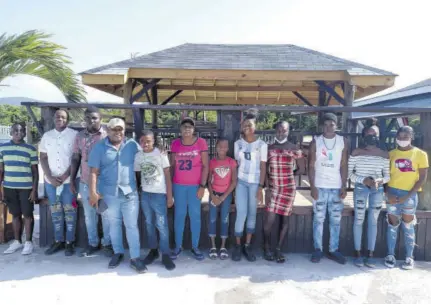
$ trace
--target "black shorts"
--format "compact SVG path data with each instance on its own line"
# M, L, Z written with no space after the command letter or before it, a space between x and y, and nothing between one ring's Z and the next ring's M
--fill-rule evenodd
M33 217L34 205L29 199L32 189L18 189L4 188L4 200L8 208L10 213L15 217L20 217L23 215L26 217Z

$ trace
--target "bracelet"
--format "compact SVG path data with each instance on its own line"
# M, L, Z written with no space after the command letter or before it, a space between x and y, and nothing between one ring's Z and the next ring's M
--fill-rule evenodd
M264 186L263 184L259 184L259 186L258 184L259 188L262 188L263 190Z

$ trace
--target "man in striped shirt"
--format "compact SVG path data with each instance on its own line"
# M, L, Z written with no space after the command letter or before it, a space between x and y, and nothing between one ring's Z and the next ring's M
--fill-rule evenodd
M14 240L4 254L10 254L17 251L23 247L21 240L22 216L24 216L24 223L26 236L26 240L22 254L27 255L31 254L33 250L32 237L34 222L33 214L34 204L38 197L37 193L38 183L38 162L37 151L35 147L24 142L24 138L26 134L25 126L15 123L11 128L12 141L0 145L0 186L3 182L3 190L0 189L0 201L4 201L7 205L13 217L13 222Z

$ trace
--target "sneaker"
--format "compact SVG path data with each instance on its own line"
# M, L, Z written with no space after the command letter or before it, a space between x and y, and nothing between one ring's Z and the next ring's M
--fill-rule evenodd
M170 256L172 260L176 260L180 254L181 254L182 250L180 247L179 249L175 249L171 252Z
M168 271L175 269L176 266L172 260L169 255L165 254L163 254L162 257L162 263Z
M145 265L149 265L153 263L155 260L159 258L159 253L157 249L151 249L147 256L145 257L144 261L143 261Z
M249 262L253 262L256 261L256 257L253 252L251 245L247 244L245 244L243 248L243 253L246 258Z
M112 245L107 245L102 247L102 251L106 257L112 257L114 255L114 251Z
M406 270L410 270L414 269L414 259L410 257L407 257L405 261L401 266L401 268Z
M24 245L24 247L21 253L23 255L30 255L33 251L34 247L32 242L30 241L26 241Z
M216 248L211 248L209 252L209 255L210 259L217 259L218 255L217 250Z
M328 254L328 258L335 261L336 262L340 264L346 264L347 260L346 259L340 252L336 251L332 252L329 252Z
M235 261L240 261L241 259L241 245L236 244L234 247L232 254L232 260Z
M73 243L66 243L65 250L65 256L72 256L75 252L75 251Z
M197 248L193 248L191 251L191 252L195 259L199 261L204 260L204 256L202 252Z
M370 268L375 268L376 266L376 262L374 257L366 257L364 260L365 267L366 266Z
M99 250L99 247L96 247L89 245L80 253L80 255L78 256L83 257L87 257L92 255Z
M315 263L319 263L323 257L323 252L319 249L317 249L312 253L311 258L311 262Z
M353 260L354 265L356 265L358 267L363 267L364 265L364 261L363 257L359 256L361 257L355 257Z
M396 260L394 255L388 255L385 257L384 264L389 268L394 268L396 265Z
M147 270L147 268L143 261L139 258L135 259L131 259L130 261L130 264L131 268L135 270L139 273L145 273Z
M10 245L7 250L6 250L2 253L7 254L11 254L17 251L23 247L22 243L17 240L14 240Z
M124 255L120 253L116 254L114 254L111 259L109 263L108 268L112 269L118 267L123 259L124 257Z
M51 255L65 248L65 246L64 242L55 242L45 251L45 255Z

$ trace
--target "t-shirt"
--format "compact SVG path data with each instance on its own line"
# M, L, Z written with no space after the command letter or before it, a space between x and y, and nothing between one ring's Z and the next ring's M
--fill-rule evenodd
M0 145L0 163L3 163L4 169L4 179L3 186L7 188L16 189L32 189L33 185L33 182L31 166L38 164L38 160L37 151L35 147L24 142L16 144L12 141Z
M234 148L234 152L235 158L238 162L239 166L238 171L238 179L248 183L252 183L257 184L260 182L260 162L267 162L267 158L268 146L265 142L259 139L251 143L246 142L245 140L241 138L235 142Z
M193 144L189 145L184 145L180 139L176 139L172 142L171 147L171 152L175 154L175 170L173 178L173 183L177 184L186 185L200 185L201 181L202 167L202 162L201 153L208 151L208 147L206 141L201 138L197 138Z
M211 174L210 179L212 190L219 193L223 193L227 191L231 183L232 175L232 169L238 166L237 165L236 161L229 157L226 157L223 161L215 158L210 161L209 168Z
M390 174L390 180L387 186L407 191L410 191L416 182L419 178L419 169L429 168L429 166L427 153L419 149L420 148L412 147L414 148L407 151L402 151L398 149L395 149L389 152L391 165Z
M165 178L164 169L170 167L168 157L166 153L161 153L159 149L155 148L151 153L147 153L140 151L136 154L134 162L134 170L141 173L141 183L143 192L155 193L159 193L166 194L166 182Z

